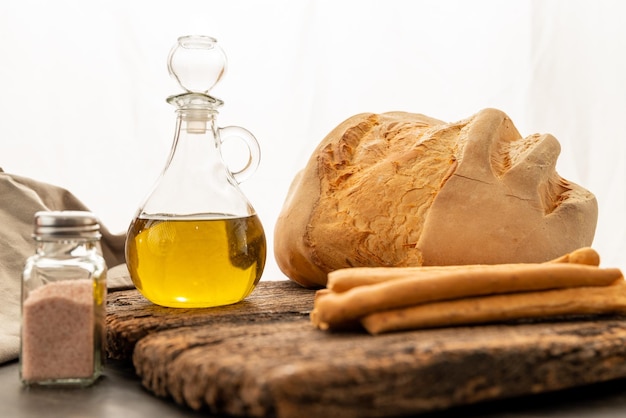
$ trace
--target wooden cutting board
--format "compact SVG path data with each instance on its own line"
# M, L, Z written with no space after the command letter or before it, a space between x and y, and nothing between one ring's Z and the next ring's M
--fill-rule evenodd
M604 381L626 376L626 319L617 317L582 317L574 319L435 329L371 336L363 332L330 333L317 330L310 325L308 315L313 306L314 293L288 281L268 281L260 283L252 295L239 304L211 309L172 309L152 305L135 290L115 292L108 296L107 349L110 358L132 359L144 386L158 396L171 397L178 403L216 413L258 417L377 417L416 414L489 400L539 393Z

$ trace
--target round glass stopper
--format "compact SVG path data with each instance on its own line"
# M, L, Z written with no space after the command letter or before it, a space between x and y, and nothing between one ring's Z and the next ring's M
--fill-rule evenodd
M178 83L186 92L207 94L219 81L226 71L227 62L226 55L218 44L216 39L208 36L193 35L179 37L176 44L172 47L168 59L168 71Z

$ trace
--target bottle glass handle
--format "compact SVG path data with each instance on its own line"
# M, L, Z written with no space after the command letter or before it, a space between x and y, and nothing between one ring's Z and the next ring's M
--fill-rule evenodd
M257 169L260 161L260 147L257 140L252 133L242 127L234 126L229 126L227 127L219 128L220 144L222 144L229 139L238 139L244 142L248 149L248 159L244 167L237 171L231 171L231 173L237 182L241 183L249 178Z

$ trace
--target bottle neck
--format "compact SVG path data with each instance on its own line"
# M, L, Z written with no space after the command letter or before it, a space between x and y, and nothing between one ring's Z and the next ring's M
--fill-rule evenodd
M196 183L202 179L220 178L226 171L221 160L219 135L215 120L216 111L204 109L194 109L178 108L176 125L173 144L162 176L166 182L173 182L170 186L178 190Z
M226 214L230 216L246 216L253 212L247 200L239 189L237 181L222 158L221 151L221 141L224 130L235 127L218 128L216 123L217 109L222 102L209 96L195 93L189 93L181 95L168 97L168 102L176 106L177 117L173 143L166 164L151 193L141 207L138 216L148 218L203 217Z
M216 112L205 109L177 109L177 118L173 145L170 154L167 165L170 166L173 164L179 166L176 170L180 169L183 173L188 170L192 171L211 162L221 162L219 149L220 147L219 134L215 119Z
M216 138L216 128L215 119L217 112L213 110L201 109L183 109L177 109L178 116L177 131L182 134L199 135L210 135Z

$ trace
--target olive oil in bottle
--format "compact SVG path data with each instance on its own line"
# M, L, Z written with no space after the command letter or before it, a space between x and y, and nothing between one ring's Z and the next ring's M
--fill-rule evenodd
M126 260L131 278L139 291L154 304L170 307L193 308L221 306L239 302L251 293L260 279L265 265L266 251L266 236L256 212L239 187L257 168L260 160L260 149L256 138L246 129L237 126L217 127L216 118L223 101L208 94L224 74L226 67L226 57L214 38L206 36L183 36L178 39L168 58L168 70L185 92L167 97L167 102L175 106L177 116L173 144L165 167L148 197L141 205L129 227L126 242ZM247 148L247 164L239 170L231 171L221 153L221 143L233 139L243 142Z
M174 219L162 218L138 219L129 232L127 251L127 261L134 283L146 298L159 305L174 307L209 307L235 303L248 296L260 279L264 266L266 254L266 243L263 228L257 216L253 215L244 218L190 219Z

